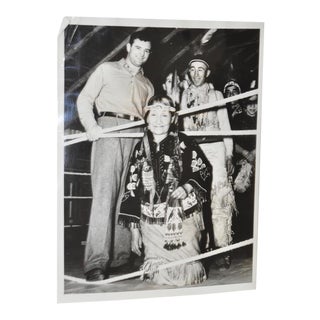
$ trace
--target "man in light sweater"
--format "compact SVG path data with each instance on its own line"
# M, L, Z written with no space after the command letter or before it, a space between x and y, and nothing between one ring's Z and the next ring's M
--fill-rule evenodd
M232 159L233 151L233 142L232 138L215 136L208 136L197 140L213 168L212 176L211 205L213 231L214 235L214 244L216 248L227 246L232 242L232 214L236 209L232 187L229 178L233 171ZM209 64L205 60L196 57L189 62L188 67L188 74L191 84L182 94L181 105L182 110L217 101L223 98L223 93L214 89L212 84L206 82L210 72ZM183 125L185 131L207 131L230 130L227 108L223 106L219 108L193 114L183 117ZM226 254L218 267L228 268L230 265L230 257Z
M86 131L89 140L93 141L91 164L93 200L91 210L87 240L85 252L84 269L87 281L95 281L102 280L108 276L108 268L121 266L128 262L131 250L131 236L129 231L116 223L128 168L128 163L137 139L109 138L101 138L102 129L120 125L143 119L143 109L149 99L154 93L153 85L144 75L142 66L148 59L151 52L151 42L149 34L145 30L131 34L130 41L126 46L127 56L119 61L102 63L91 75L78 97L77 106L80 120ZM125 130L122 132L142 132L140 127ZM99 115L96 122L93 110L95 106Z

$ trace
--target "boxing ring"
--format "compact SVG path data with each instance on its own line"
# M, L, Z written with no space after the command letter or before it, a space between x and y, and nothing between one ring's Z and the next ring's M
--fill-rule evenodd
M212 103L205 104L185 110L177 111L178 116L183 116L222 107L231 102L247 98L260 94L260 89L255 89L227 98L216 101ZM176 266L182 264L208 258L216 255L254 244L254 239L252 238L228 246L200 254L196 256L185 259L175 261L159 266L159 270ZM101 138L117 137L122 138L136 138L143 137L144 133L119 133L118 131L146 125L144 120L134 121L134 122L117 126L110 128L106 128L102 130ZM89 282L84 279L66 275L64 275L64 280L70 281L81 284L100 285L108 284L124 280L143 276L145 273L143 270L130 273L99 281ZM232 136L257 135L257 130L230 130L228 131L181 131L188 136ZM64 147L65 147L88 140L85 132L81 133L66 135L64 137ZM90 175L90 173L63 172L67 175ZM76 197L72 196L73 199L82 198L90 199L93 197ZM69 199L71 198L65 195L64 199Z

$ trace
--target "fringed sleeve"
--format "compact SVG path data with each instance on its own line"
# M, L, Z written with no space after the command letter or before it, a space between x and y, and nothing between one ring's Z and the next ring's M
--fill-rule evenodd
M183 170L181 182L181 185L188 183L192 186L198 201L200 205L208 199L210 198L210 191L212 179L212 169L211 165L197 143L192 139L183 134L179 134L180 145L180 149L182 154L183 166Z
M141 176L142 164L144 159L141 148L141 141L136 146L132 155L130 162L126 180L125 189L122 199L118 220L118 224L121 224L127 227L136 227L140 224L141 204L141 184L142 186Z

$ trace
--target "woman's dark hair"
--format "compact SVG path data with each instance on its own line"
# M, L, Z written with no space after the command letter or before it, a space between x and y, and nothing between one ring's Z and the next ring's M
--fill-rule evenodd
M150 105L154 104L156 102L162 103L171 107L175 108L174 104L171 98L168 96L164 94L157 94L150 98L147 105L149 106Z

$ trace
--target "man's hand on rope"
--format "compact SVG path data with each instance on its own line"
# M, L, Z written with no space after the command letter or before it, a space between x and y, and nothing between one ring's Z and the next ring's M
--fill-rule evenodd
M98 140L101 136L103 132L102 133L102 129L99 125L95 125L86 132L87 136L89 141L94 141Z

